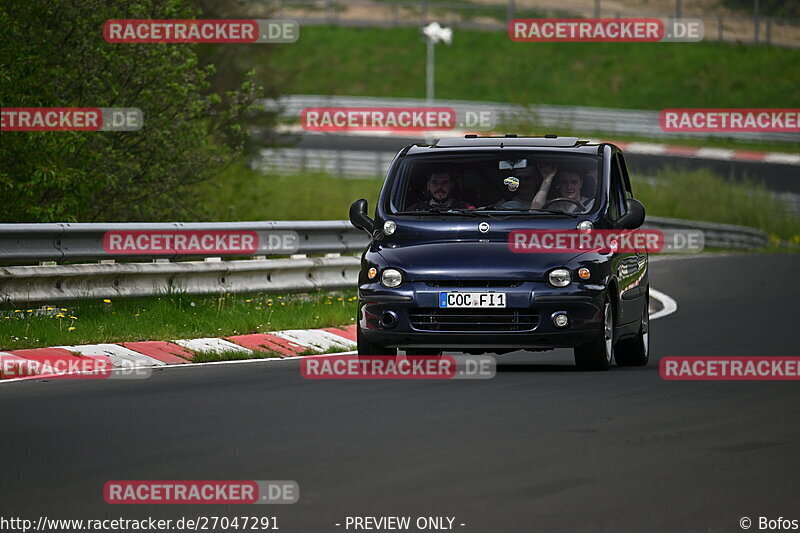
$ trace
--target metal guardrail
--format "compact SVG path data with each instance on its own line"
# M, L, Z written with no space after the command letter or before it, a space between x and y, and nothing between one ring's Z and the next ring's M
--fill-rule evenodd
M103 298L156 295L172 292L195 294L260 291L271 292L305 292L321 289L354 288L357 282L360 259L339 254L361 252L368 245L368 236L345 221L274 222L157 224L0 224L0 259L5 262L30 260L47 261L96 260L113 262L59 265L55 264L0 267L0 302L42 302L86 298ZM228 230L233 227L292 230L305 238L300 250L306 253L326 253L325 257L294 256L287 259L268 259L262 255L246 260L227 260L135 262L115 262L133 258L106 253L102 246L102 235L107 231L153 229L165 231L180 229ZM768 241L766 233L747 227L655 217L648 217L645 227L652 229L698 229L704 232L706 247L745 249L764 247Z
M293 253L306 254L339 253L354 253L363 250L368 241L364 233L354 229L348 221L266 221L262 222L167 223L61 223L39 224L0 224L0 263L11 263L53 261L154 259L159 258L174 260L193 256L166 252L157 254L137 255L121 255L106 252L103 243L103 237L107 232L146 231L168 232L173 231L250 231L262 234L286 232L297 232L300 247ZM261 249L252 253L236 255L259 256L270 255L267 250ZM202 253L193 257L203 257Z
M260 150L259 155L250 161L250 167L263 173L290 174L306 172L320 172L343 178L375 178L385 176L396 151L327 150L296 148L268 148Z
M237 260L214 262L197 261L158 263L136 263L18 266L0 268L0 302L41 302L88 298L105 298L160 295L172 292L194 294L230 293L256 291L271 292L308 292L320 289L340 289L356 287L361 261L355 257L325 257L319 258L248 260Z
M645 229L674 230L678 229L685 230L701 230L704 235L704 247L711 248L752 249L765 247L768 243L768 236L765 232L749 227L735 225L676 219L661 217L647 216L644 226Z
M523 125L539 128L563 128L590 133L617 134L622 135L633 134L653 138L697 138L720 137L751 141L800 142L800 134L776 132L727 132L723 133L671 132L662 131L659 120L660 111L618 109L612 108L548 105L532 105L528 106L491 102L436 99L436 107L448 107L453 109L457 116L464 116L466 112L490 112L498 126L511 127ZM261 104L272 110L278 110L284 118L298 118L302 109L309 107L425 107L428 103L423 99L317 95L290 95L277 100L262 100Z

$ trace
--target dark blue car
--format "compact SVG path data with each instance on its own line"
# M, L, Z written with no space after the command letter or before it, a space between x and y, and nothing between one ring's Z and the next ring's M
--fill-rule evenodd
M510 235L530 230L575 231L600 234L602 230L633 230L643 225L645 209L633 196L621 149L609 143L595 144L573 138L549 136L539 138L470 136L442 139L434 145L412 145L401 150L392 161L376 207L374 220L367 215L367 200L358 200L350 207L351 224L370 233L371 243L363 255L359 279L358 354L373 356L394 356L399 348L411 355L436 355L445 350L472 353L503 353L521 349L534 351L573 347L577 364L580 368L606 370L615 359L618 365L645 365L648 361L648 257L645 249L598 249L519 254L511 245Z

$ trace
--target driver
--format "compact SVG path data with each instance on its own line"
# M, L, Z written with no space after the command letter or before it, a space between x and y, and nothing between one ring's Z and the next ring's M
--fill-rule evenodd
M428 200L423 200L408 207L407 211L424 211L437 210L460 209L474 209L474 206L468 204L454 197L453 192L455 182L451 174L446 171L435 171L429 177L426 184L426 188L429 198Z
M582 174L577 170L570 167L564 167L559 171L558 165L554 163L541 162L538 166L543 179L542 183L531 204L531 209L541 209L544 205L549 210L571 213L581 209L574 201L580 202L587 210L594 201L581 195L584 180ZM556 198L563 198L566 200L548 203L547 197L553 182L555 182Z

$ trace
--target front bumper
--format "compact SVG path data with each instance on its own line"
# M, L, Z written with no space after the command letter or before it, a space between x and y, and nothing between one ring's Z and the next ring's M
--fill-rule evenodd
M578 346L595 338L602 328L602 308L606 289L605 285L576 283L564 288L554 288L544 282L519 282L516 286L492 287L441 287L429 282L407 282L395 289L389 289L379 284L364 284L359 289L358 325L364 338L371 343L400 349L415 348L445 349L462 351L486 350L547 349ZM488 292L506 293L506 309L442 309L438 308L440 292ZM570 322L565 327L557 328L550 317L557 312L567 313ZM383 319L388 312L393 314L393 323L389 326Z

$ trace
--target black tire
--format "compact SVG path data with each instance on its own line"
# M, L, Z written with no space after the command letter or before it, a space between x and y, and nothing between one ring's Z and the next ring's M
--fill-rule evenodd
M393 348L389 348L376 344L368 342L363 336L360 328L357 328L357 339L358 353L359 357L364 356L397 356L397 350Z
M648 289L639 331L635 338L629 340L621 341L615 346L615 360L619 366L647 366L649 359L649 291Z
M614 325L614 309L607 294L605 296L603 310L603 326L595 339L574 349L574 354L576 365L580 370L603 371L608 370L614 357L613 331Z

